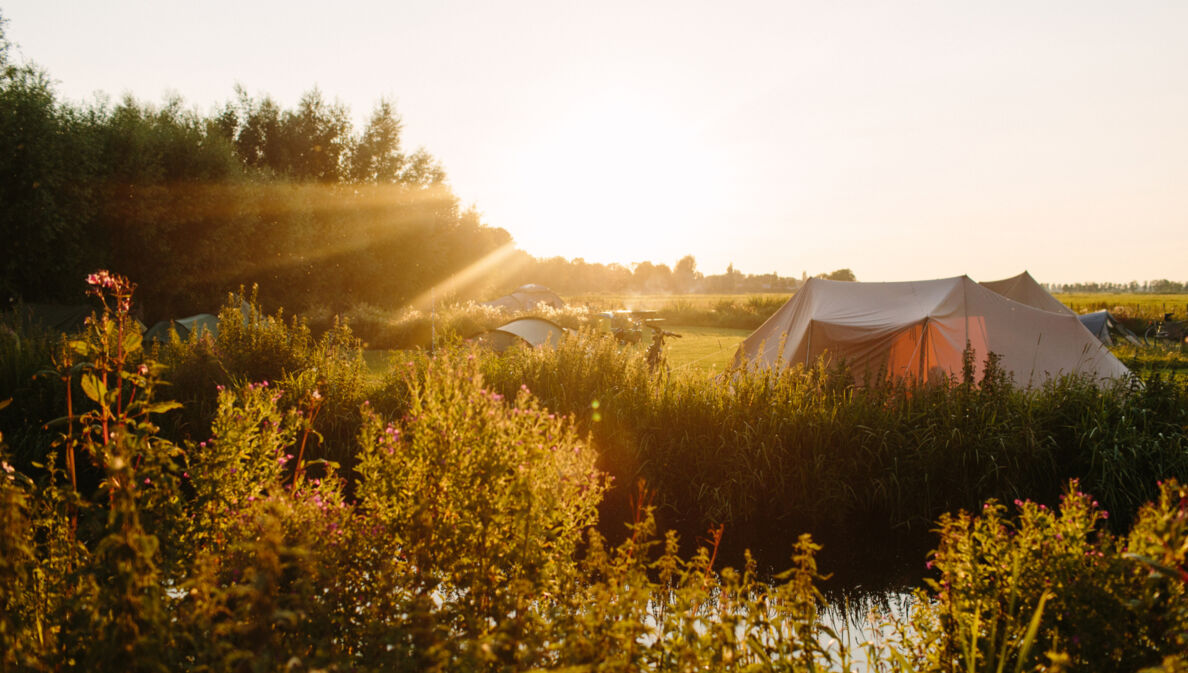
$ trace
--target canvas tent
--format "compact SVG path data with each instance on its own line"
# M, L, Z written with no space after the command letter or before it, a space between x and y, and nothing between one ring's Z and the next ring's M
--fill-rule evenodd
M480 343L497 351L502 352L518 344L524 344L534 347L549 345L554 346L560 343L564 337L565 329L551 321L539 318L519 318L480 335L477 339Z
M1061 314L1076 315L1074 312L1054 297L1037 282L1028 272L1024 272L1013 277L996 281L981 282L981 285L999 294L1022 304L1043 310Z
M1101 380L1125 376L1129 371L1082 326L1075 315L1041 310L1008 298L964 276L915 282L863 283L811 279L782 307L739 346L733 365L780 368L799 363L810 364L822 356L833 362L844 360L858 381L877 375L924 380L937 376L960 376L967 342L972 349L980 378L986 357L992 352L1000 356L1000 365L1021 385L1037 385L1049 377L1069 373L1083 373Z
M198 314L189 317L168 321L161 321L153 325L144 335L144 341L159 341L164 342L169 340L169 332L171 325L177 332L179 337L184 340L193 332L207 331L213 336L217 335L218 329L218 317L210 314Z
M546 287L536 284L528 284L520 287L510 294L484 303L483 305L506 309L513 311L529 311L541 306L547 306L553 308L562 308L565 304L561 298Z

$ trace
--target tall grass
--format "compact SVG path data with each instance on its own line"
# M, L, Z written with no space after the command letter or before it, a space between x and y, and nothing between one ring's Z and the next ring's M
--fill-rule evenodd
M1137 346L1122 341L1111 348L1111 352L1128 367L1135 371L1171 373L1188 370L1188 343L1176 343L1156 341L1151 344Z
M855 387L844 374L816 367L708 379L694 370L653 374L640 354L594 332L580 332L555 349L516 349L502 357L475 351L490 384L509 397L525 385L553 411L574 415L598 448L600 467L614 476L616 485L602 504L604 532L614 538L631 515L629 496L641 478L659 495L659 520L694 541L711 526L727 524L722 553L737 561L748 546L767 567L780 567L799 533L809 531L826 544L825 556L844 582L870 581L864 550L877 545L894 559L881 581L902 581L898 573L914 572L939 514L976 506L986 498L1030 497L1053 503L1066 479L1078 478L1124 523L1164 477L1188 478L1188 388L1182 378L1151 377L1143 386L1102 388L1071 377L1035 390L1019 390L993 371L983 382L955 381L924 387L893 385ZM217 389L267 381L285 391L285 403L304 404L316 393L322 399L307 442L307 459L336 461L350 475L364 400L392 418L408 413L411 396L404 372L424 370L432 360L427 351L404 353L389 371L369 376L353 331L342 321L318 338L303 320L262 314L249 297L236 296L222 310L219 337L198 336L164 345L157 354L173 384L160 393L185 405L158 420L166 436L178 442L206 440L217 408ZM65 388L57 376L39 381L12 406L0 411L9 443L30 461L48 448L41 425L61 415ZM52 342L43 338L28 361L52 370Z
M1188 476L1188 387L1183 380L1152 377L1141 386L1122 383L1104 389L1080 378L1062 378L1033 391L1016 388L991 364L983 382L955 381L920 387L890 384L855 388L845 374L816 367L793 369L783 373L747 372L710 381L691 373L652 377L639 358L593 334L571 338L555 350L520 351L487 362L487 378L505 392L525 384L552 408L575 415L590 429L605 468L627 489L642 477L659 492L661 520L692 536L722 522L727 525L726 545L736 551L749 546L762 560L777 565L788 553L787 542L806 529L831 546L851 547L846 554L856 554L871 541L923 540L940 513L974 507L987 498L1031 497L1054 503L1063 482L1078 477L1124 524L1153 493L1157 479Z

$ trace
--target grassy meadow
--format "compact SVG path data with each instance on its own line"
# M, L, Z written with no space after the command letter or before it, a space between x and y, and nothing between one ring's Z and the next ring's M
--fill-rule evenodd
M1188 319L1188 295L1180 294L1095 293L1060 293L1052 295L1077 313L1086 313L1106 309L1123 322L1140 321L1150 322L1161 319L1165 313L1174 313L1176 319Z

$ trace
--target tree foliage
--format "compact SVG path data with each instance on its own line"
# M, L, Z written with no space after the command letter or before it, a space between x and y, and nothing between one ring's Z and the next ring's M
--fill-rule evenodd
M201 115L175 96L157 107L127 97L113 105L102 100L82 107L57 100L48 75L35 66L11 63L7 43L0 35L0 226L9 252L0 263L0 288L8 300L67 302L81 293L77 279L96 266L107 265L139 280L147 320L213 311L227 291L241 284L259 284L264 301L298 310L315 307L340 311L358 301L396 307L511 242L506 232L483 225L477 211L463 209L447 183L442 165L422 148L408 153L401 144L402 123L391 101L380 100L361 133L354 133L349 109L313 88L288 110L268 96L253 97L237 86L234 98L212 114Z

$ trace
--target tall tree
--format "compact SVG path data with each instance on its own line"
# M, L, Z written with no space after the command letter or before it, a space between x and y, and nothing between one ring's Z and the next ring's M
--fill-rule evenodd
M359 140L355 145L350 158L349 178L355 182L391 183L397 182L406 163L406 158L401 152L401 142L402 122L391 102L383 98L377 105Z
M302 96L295 111L286 113L283 118L283 137L286 150L284 172L296 180L329 183L342 181L345 176L352 139L351 134L352 130L349 115L345 107L339 103L329 104L325 100L317 87Z
M695 257L691 254L685 256L678 261L673 270L673 279L674 289L683 292L688 292L692 290L695 282L699 279L700 275L697 271Z
M80 295L82 274L88 258L102 255L102 239L90 236L94 147L87 119L58 104L48 76L36 65L11 63L2 17L0 17L0 240L4 241L5 252L0 257L0 290L5 296L0 301L19 299L27 301L51 301L62 295Z

